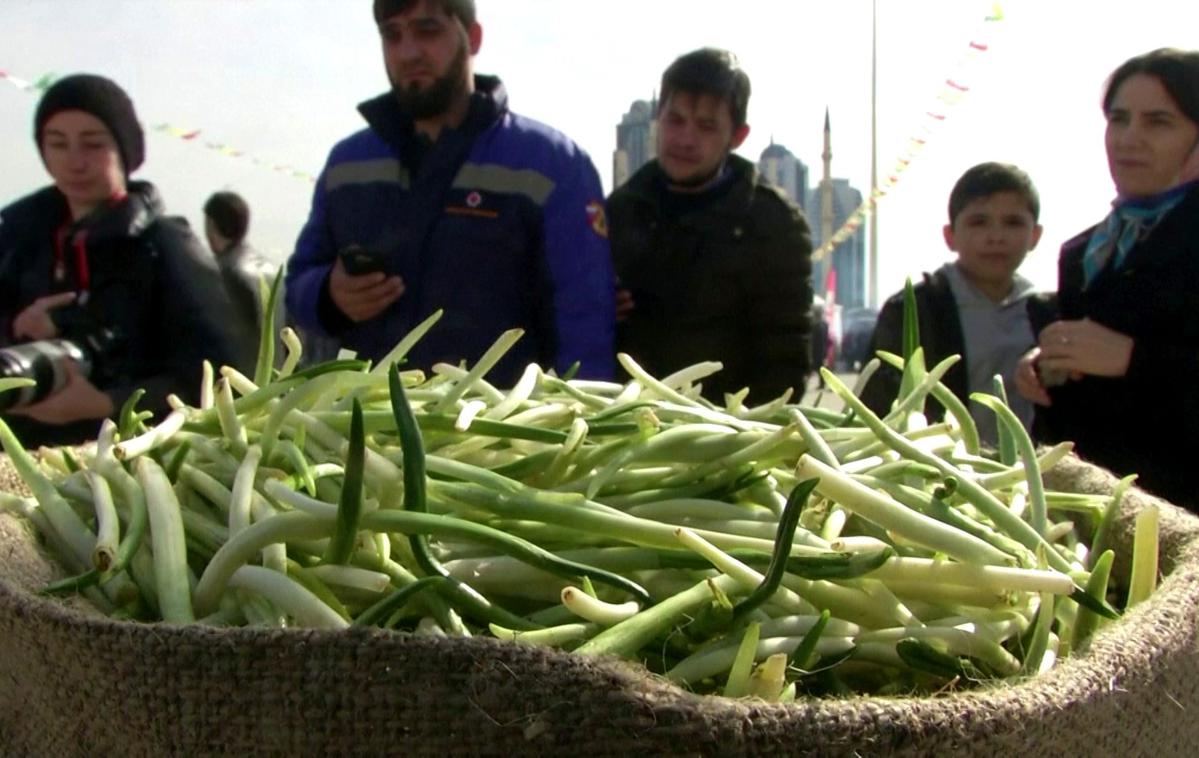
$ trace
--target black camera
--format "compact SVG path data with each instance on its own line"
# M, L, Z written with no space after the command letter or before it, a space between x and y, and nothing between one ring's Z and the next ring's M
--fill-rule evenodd
M116 331L100 324L80 306L61 309L53 316L63 338L36 341L0 348L0 378L26 378L34 381L35 385L0 393L0 412L36 404L62 389L67 380L66 361L74 361L81 374L97 385L110 376L121 342Z

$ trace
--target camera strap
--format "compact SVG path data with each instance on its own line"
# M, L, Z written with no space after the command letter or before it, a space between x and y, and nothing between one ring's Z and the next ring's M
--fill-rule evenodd
M70 222L59 228L55 236L55 262L53 275L55 283L62 284L67 283L67 268L68 248L70 246L74 265L75 281L76 289L81 293L86 293L90 288L90 270L87 253L87 230L80 230L74 234L70 235Z
M69 213L55 236L55 263L53 273L54 282L59 285L68 283L67 257L73 258L75 279L75 290L84 298L91 287L91 275L87 247L89 239L89 231L105 219L113 220L113 211L125 204L129 196L126 191L122 190L112 194L104 203L93 209L81 218L72 219ZM128 224L127 220L118 219L119 224ZM101 238L107 237L102 231Z

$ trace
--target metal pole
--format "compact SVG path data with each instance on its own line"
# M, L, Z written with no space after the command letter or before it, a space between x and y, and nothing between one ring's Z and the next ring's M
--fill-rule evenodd
M877 126L877 0L872 1L872 57L871 92L871 199L876 198L878 183L877 155L878 151ZM879 302L878 291L878 230L879 208L875 202L870 220L870 230L868 268L868 289L867 306L877 307Z

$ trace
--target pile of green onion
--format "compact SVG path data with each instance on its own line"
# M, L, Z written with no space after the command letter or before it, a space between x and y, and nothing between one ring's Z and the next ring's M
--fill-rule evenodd
M981 450L971 417L939 381L952 360L926 371L917 348L887 359L905 367L904 388L890 415L879 419L831 372L824 379L845 405L837 411L791 404L786 397L748 408L742 393L720 407L700 398L700 381L720 366L703 363L662 379L650 376L626 355L619 360L631 379L623 383L576 380L530 366L514 387L501 390L482 379L520 333L506 333L474 367L436 365L430 375L401 369L403 357L436 318L410 333L378 366L343 358L297 372L300 342L284 329L287 354L277 369L267 343L254 377L207 367L199 408L182 404L153 427L132 401L87 450L45 449L33 458L0 420L0 441L34 496L0 495L0 509L27 517L71 576L44 589L50 595L82 594L105 612L128 620L270 627L374 626L418 635L476 636L631 659L696 692L781 700L815 694L921 694L1035 675L1084 644L1099 626L1119 616L1107 599L1113 554L1103 546L1124 485L1110 498L1044 491L1040 471L1068 453L1068 445L1037 452L1000 397L977 396L997 414L1005 434L999 451ZM1156 524L1149 512L1139 522L1129 606L1151 593L1156 576ZM920 412L928 396L949 406L946 422L928 426Z

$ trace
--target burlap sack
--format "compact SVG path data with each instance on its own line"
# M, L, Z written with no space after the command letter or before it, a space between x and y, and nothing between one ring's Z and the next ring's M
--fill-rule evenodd
M924 699L867 698L777 705L696 697L618 662L593 660L494 640L438 640L375 632L259 631L119 623L30 595L54 571L39 556L24 525L0 516L0 736L7 755L184 755L585 754L1015 755L1187 755L1199 744L1199 657L1195 648L1199 597L1199 519L1166 505L1162 520L1164 581L1155 597L1100 633L1087 653L1065 661L1051 673L1028 683L979 692ZM1108 492L1115 481L1105 473L1071 460L1051 473L1054 488ZM1129 515L1149 500L1135 492L1128 501L1117 542L1127 550Z

